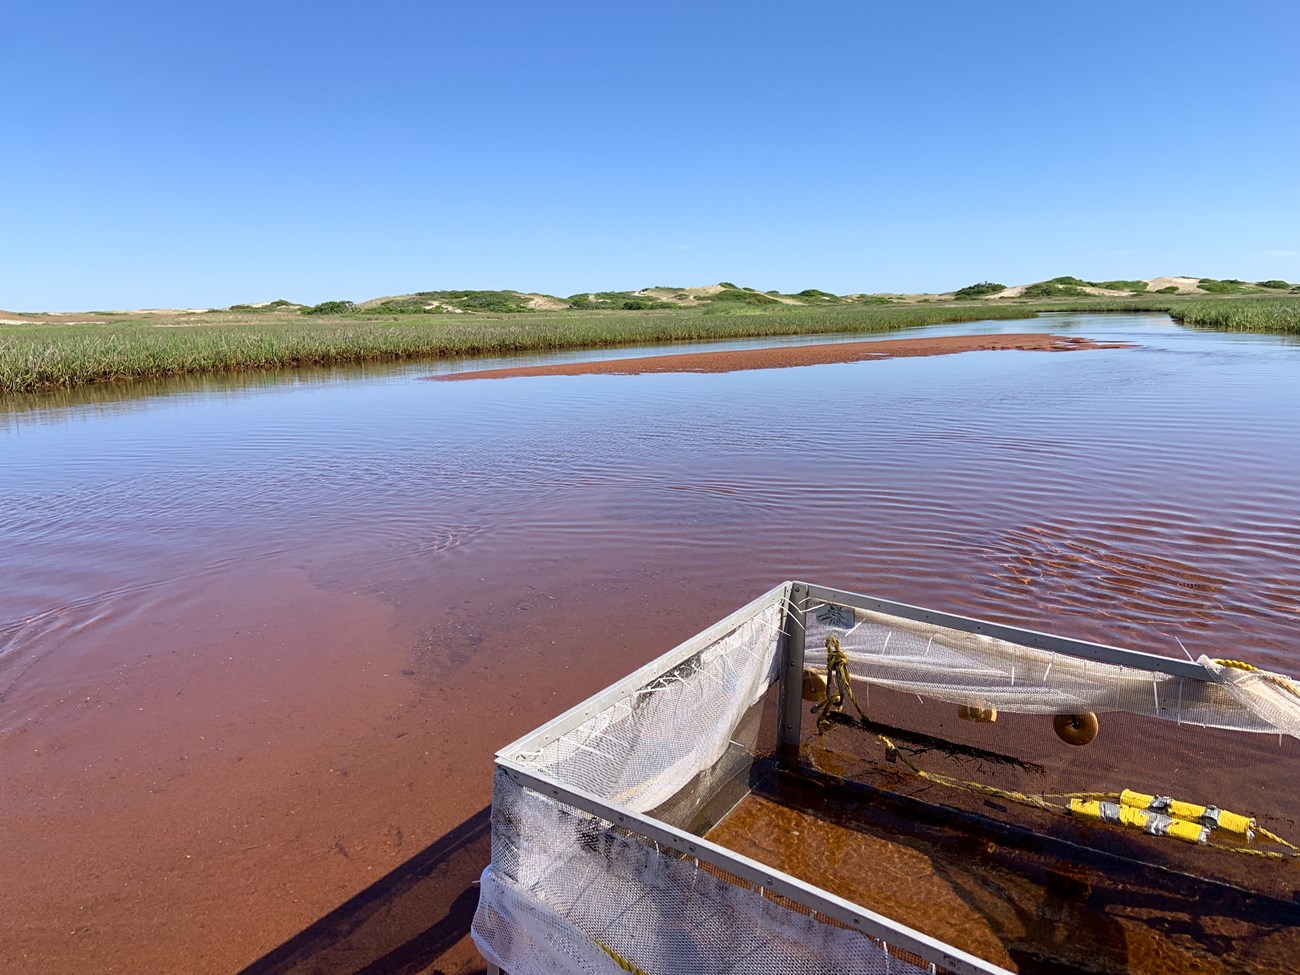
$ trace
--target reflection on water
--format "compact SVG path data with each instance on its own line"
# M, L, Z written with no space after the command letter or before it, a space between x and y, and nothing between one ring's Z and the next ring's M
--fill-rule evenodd
M656 562L685 584L728 573L738 591L759 591L776 579L798 575L1176 653L1178 635L1194 653L1226 639L1241 653L1292 666L1292 621L1300 600L1300 525L1295 504L1300 452L1292 449L1300 399L1300 346L1274 339L1188 331L1159 316L1052 316L1035 327L1136 342L1141 348L1057 356L1004 352L722 375L596 376L446 385L417 382L427 363L181 380L134 386L136 400L106 386L24 400L3 421L0 524L8 584L0 594L0 645L11 646L42 613L118 596L123 583L147 584L215 564L275 552L342 555L367 563L460 553L467 571L485 573L520 548L595 557L601 564ZM1031 322L997 322L916 330L930 334L1030 328Z

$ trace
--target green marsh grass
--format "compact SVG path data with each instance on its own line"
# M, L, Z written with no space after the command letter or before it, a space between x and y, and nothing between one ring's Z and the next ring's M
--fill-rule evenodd
M1058 304L1037 303L1025 306L1040 312L1079 312L1096 313L1119 312L1145 312L1166 313L1179 323L1192 327L1229 331L1243 331L1279 334L1300 334L1300 296L1294 298L1271 295L1232 297L1178 297L1156 294L1148 294L1122 298L1100 298L1092 300L1062 302Z
M1192 301L1176 302L1170 310L1170 315L1185 326L1232 331L1246 331L1288 334L1300 334L1300 299L1283 300L1273 299L1245 299L1222 301Z
M1163 312L1191 327L1300 335L1300 298L1275 293L1252 296L1178 298L1154 294L1047 302L869 304L851 301L822 306L756 305L716 301L698 307L628 311L563 311L522 314L377 314L373 311L306 316L287 310L241 315L226 312L170 319L123 315L98 324L67 324L54 320L0 326L0 395L105 382L233 371L617 346L661 342L829 333L880 333L934 324L1034 317L1038 312Z
M495 316L472 314L414 315L335 315L259 314L252 320L232 316L192 317L169 327L138 318L95 325L45 323L0 327L0 394L111 381L209 372L493 354L534 350L559 350L673 341L827 333L876 333L942 323L1033 317L1033 310L1023 306L879 306L848 303L824 307L754 306L719 303L699 308L639 311L567 311Z

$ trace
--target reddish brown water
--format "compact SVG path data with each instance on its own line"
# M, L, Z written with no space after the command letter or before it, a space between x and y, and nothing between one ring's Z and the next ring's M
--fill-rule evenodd
M1260 916L1259 902L1231 890L1129 865L1068 862L1049 854L1012 849L945 824L940 817L927 823L857 797L838 796L788 783L774 795L752 794L710 835L711 839L909 926L941 937L946 942L1021 975L1061 975L1066 972L1114 975L1284 975L1297 972L1294 910L1281 909L1282 922Z
M1100 343L1086 338L1057 336L1045 333L997 334L891 339L738 349L707 352L692 352L589 361L457 371L431 377L441 381L600 374L637 375L652 373L715 373L865 361L887 358L920 357L975 351L1013 350L1058 352L1131 347L1121 343Z
M783 579L795 577L1161 652L1235 656L1295 671L1294 622L1300 599L1299 449L1300 348L1284 341L1186 332L1157 317L1044 320L1042 330L1139 345L1064 357L1011 351L713 375L584 376L430 385L411 366L277 377L242 384L195 380L129 400L106 392L22 402L0 417L0 822L0 970L234 972L283 946L257 970L471 970L478 964L462 939L473 904L472 880L488 857L483 824L492 751Z
M1064 745L1047 716L1002 713L993 724L961 720L954 706L859 683L857 694L872 722L870 727L842 721L821 736L806 718L799 769L778 773L766 760L750 772L751 792L708 834L710 839L1022 975L1283 975L1300 973L1300 910L1295 863L1254 854L1283 848L1259 839L1242 850L1239 838L1225 831L1200 846L1065 814L1063 793L1117 794L1128 787L1245 808L1261 827L1293 841L1300 835L1298 816L1300 742L1275 737L1195 728L1130 715L1103 713L1100 734L1086 749ZM880 734L900 749L890 762ZM1013 800L1032 793L1042 804Z

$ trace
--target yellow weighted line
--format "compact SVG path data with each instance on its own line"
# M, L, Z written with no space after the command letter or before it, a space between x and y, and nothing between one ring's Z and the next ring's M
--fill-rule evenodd
M1180 819L1165 817L1167 821L1157 827L1160 815L1150 810L1117 803L1093 800L1070 799L1067 808L1068 813L1114 824L1142 830L1152 835L1168 835L1183 841L1198 844L1206 843L1209 830L1200 824Z
M1129 790L1119 793L1084 792L1034 795L959 779L921 769L904 756L893 742L884 735L877 735L878 739L885 745L887 760L901 764L920 779L947 787L1003 799L1049 812L1079 815L1102 822L1144 829L1157 812L1132 804L1144 799L1152 801L1156 798ZM1271 851L1236 845L1215 845L1215 849L1290 862L1300 859L1300 848L1250 821L1256 838L1285 847L1286 851ZM1163 833L1184 841L1199 844L1205 843L1210 831L1205 825L1170 815L1168 823L1163 824ZM1113 806L1112 818L1107 818L1102 810L1102 802ZM1177 803L1182 809L1207 809L1186 803ZM1049 799L1066 800L1065 806L1051 803ZM1122 802L1124 795L1130 796L1130 803ZM1220 810L1220 822L1225 814ZM1241 821L1248 818L1237 816Z
M1119 802L1126 807L1163 812L1176 819L1198 822L1213 828L1217 822L1217 828L1234 834L1249 837L1253 835L1257 825L1253 818L1223 810L1214 813L1206 806L1170 799L1166 802L1158 803L1158 797L1135 792L1131 790L1125 790L1120 793Z

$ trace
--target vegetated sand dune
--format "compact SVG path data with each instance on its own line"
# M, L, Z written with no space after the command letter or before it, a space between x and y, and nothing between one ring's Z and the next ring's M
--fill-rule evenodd
M701 303L701 298L726 290L720 283L706 286L676 289L656 287L647 288L631 293L635 296L687 307L695 306ZM810 304L792 296L763 292L764 296L780 304L799 306Z
M655 287L643 289L634 293L639 297L676 304L686 307L697 306L700 302L701 296L715 294L725 289L716 284L707 286L676 289Z
M1179 295L1192 295L1205 293L1198 286L1201 279L1196 277L1180 276L1164 276L1146 280L1147 288L1146 294L1155 294L1166 288L1175 287ZM1098 297L1132 297L1131 291L1107 289L1091 286L1077 286L1083 293ZM986 296L991 299L1021 298L1028 285L1008 287L1002 291ZM952 294L927 296L928 297L951 297Z
M145 308L141 309L134 309L124 310L119 313L123 314L166 315L186 315L203 314L213 310L209 308Z
M140 309L69 312L44 312L34 313L12 312L0 310L0 324L106 324L104 320L93 316L105 315L124 316L189 316L209 313L214 309L202 308L148 308Z
M357 303L356 307L363 310L376 308L386 303L421 299L421 295L414 293L409 294L382 296ZM448 302L431 298L427 298L421 301L421 307L427 310L438 309L451 313L463 314L464 310Z
M699 304L697 293L705 293L705 289L683 289L677 290L666 288L647 288L633 293L638 297L643 297L652 300L675 304L685 307L695 306ZM713 290L720 290L716 285Z
M515 292L522 297L528 299L528 306L534 310L547 311L563 310L568 307L568 303L561 299L548 295L537 293L527 293Z
M631 375L649 373L714 373L863 361L900 357L931 356L973 351L1012 350L1059 352L1098 349L1131 348L1127 343L1103 343L1080 336L1067 337L1037 333L1016 333L935 337L771 347L716 352L688 353L458 372L429 377L438 381L544 376L602 374Z
M1078 286L1079 290L1089 295L1100 297L1130 297L1132 292L1125 290L1108 289L1091 286ZM1014 298L1021 297L1029 285L1008 287L1002 291L986 296L991 299ZM1155 279L1159 281L1168 279Z
M1150 278L1147 283L1149 291L1154 292L1164 288L1172 286L1177 287L1180 294L1190 294L1198 292L1199 278L1180 276Z
M84 318L88 314L126 315L175 319L225 310L205 308L140 308L93 313L75 312L21 313L0 310L0 324L26 324L32 321L77 324L104 324ZM727 290L729 286L717 284L682 288L650 287L621 294L686 308L707 304L712 296ZM369 310L390 302L418 303L426 310L439 310L455 314L473 314L475 309L467 310L447 301L415 293L374 297L357 303L357 309ZM930 293L855 292L838 297L850 301L863 298L890 299L899 303L954 301L955 292ZM545 293L509 291L521 299L530 311L561 311L570 308L568 299ZM1148 293L1155 293L1165 288L1176 287L1180 295L1202 294L1197 277L1166 276L1147 279ZM790 294L764 292L758 293L778 304L796 307L819 307L822 302ZM1117 298L1131 297L1132 291L1077 285L1080 292L1094 297ZM983 301L1021 298L1029 284L1013 286L983 297ZM265 309L277 303L272 301L243 303L244 310ZM290 304L282 306L283 311L300 311L305 305ZM597 293L587 293L595 301Z
M1090 286L1084 286L1080 289L1090 295L1106 297L1127 297L1132 293L1128 290L1109 289Z
M67 324L71 325L92 324L106 324L106 320L83 317L88 313L32 313L12 312L0 310L0 325L30 325Z

